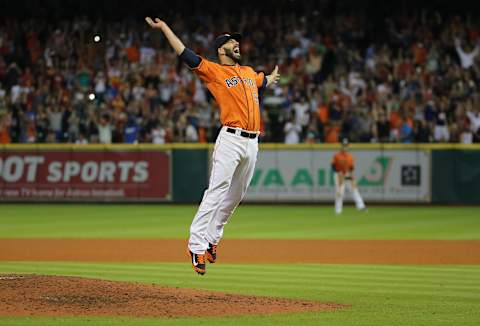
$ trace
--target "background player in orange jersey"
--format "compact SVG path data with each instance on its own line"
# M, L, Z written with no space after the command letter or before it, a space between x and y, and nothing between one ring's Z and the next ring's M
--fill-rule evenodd
M206 271L206 260L213 264L217 257L217 246L223 235L224 226L244 196L253 175L258 149L258 138L260 127L259 90L279 80L279 74L277 65L270 75L266 76L262 73L255 72L251 67L240 65L241 54L240 49L241 34L223 34L215 39L214 48L218 56L219 63L212 62L196 54L185 46L164 21L147 17L146 21L153 28L160 29L167 39L169 43L179 56L206 85L220 107L220 120L223 126L217 138L213 154L211 174L208 188L205 192L201 203L191 225L188 250L193 268L198 274L203 275Z
M345 184L348 183L355 203L358 210L364 210L366 207L357 187L353 173L354 167L354 159L352 154L347 151L348 147L348 141L346 138L342 140L342 147L340 151L333 156L332 163L332 168L335 172L334 174L335 184L335 212L338 216L342 211L344 194L345 192Z

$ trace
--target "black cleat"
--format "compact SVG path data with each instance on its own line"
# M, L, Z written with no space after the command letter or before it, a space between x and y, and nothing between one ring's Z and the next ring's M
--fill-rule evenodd
M217 256L216 252L217 248L217 245L214 245L209 243L207 250L205 255L207 260L211 263L215 263Z
M188 250L188 252L190 256L193 269L200 275L204 275L206 272L206 266L205 259L205 255L199 254L195 254Z

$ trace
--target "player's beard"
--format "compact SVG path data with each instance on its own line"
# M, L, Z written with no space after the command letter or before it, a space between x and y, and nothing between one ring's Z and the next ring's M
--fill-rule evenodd
M225 49L225 55L233 60L234 62L239 63L241 62L241 55L240 53L236 54L232 49L227 49L229 48Z

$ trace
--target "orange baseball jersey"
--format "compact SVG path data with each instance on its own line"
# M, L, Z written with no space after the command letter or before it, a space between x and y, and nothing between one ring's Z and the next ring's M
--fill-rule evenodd
M250 66L232 65L221 65L202 58L201 63L193 70L206 85L209 90L212 94L220 107L220 120L222 125L239 128L250 131L260 131L260 113L258 89L261 87L265 77L263 73L257 73Z
M354 160L353 156L349 153L345 151L336 153L333 158L332 161L332 165L334 166L336 171L339 172L346 173L352 171L354 168Z

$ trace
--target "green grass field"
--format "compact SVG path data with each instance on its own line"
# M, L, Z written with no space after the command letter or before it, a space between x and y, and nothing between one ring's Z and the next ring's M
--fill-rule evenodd
M0 317L0 325L268 325L332 325L336 326L367 325L480 325L480 266L443 265L439 266L301 264L258 265L218 264L209 269L205 278L195 275L188 264L161 263L151 264L97 264L58 262L0 262L0 273L27 273L69 275L160 284L181 287L216 290L234 293L263 295L337 302L352 305L348 309L332 312L222 318L163 319L105 318L44 318L26 317L20 318ZM335 217L331 206L245 206L240 207L225 231L225 238L308 239L480 239L480 209L472 207L371 207L368 212L360 213L348 206L342 216ZM196 206L156 205L0 205L0 238L186 238Z

